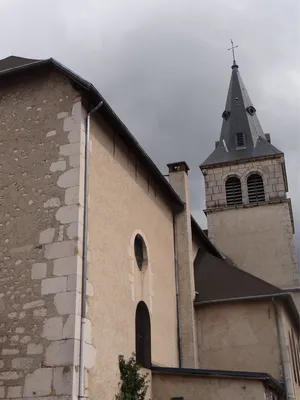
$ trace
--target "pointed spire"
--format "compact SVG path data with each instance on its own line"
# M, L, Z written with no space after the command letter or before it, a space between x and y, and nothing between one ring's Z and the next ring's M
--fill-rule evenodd
M252 103L239 72L239 68L235 60L233 41L231 49L233 52L233 61L231 78L226 102L225 109L222 115L223 121L220 138L216 144L216 148L210 156L205 161L201 166L221 163L226 162L278 154L283 154L270 143L269 135L265 135L256 114L256 110Z

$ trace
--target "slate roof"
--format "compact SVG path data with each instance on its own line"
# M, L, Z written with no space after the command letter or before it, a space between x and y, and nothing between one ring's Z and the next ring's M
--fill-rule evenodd
M6 58L1 60L0 61L0 71L4 71L9 69L27 65L33 63L41 61L42 60L39 60L24 58L14 56L10 56Z
M201 164L201 168L216 164L231 162L252 158L256 158L270 156L282 155L283 153L270 143L264 133L257 116L255 108L252 108L251 114L246 110L253 105L240 75L238 66L235 63L232 67L232 73L224 113L226 112L228 117L223 119L220 138L215 149L205 161ZM244 148L237 148L236 138L236 134L244 132L245 144Z
M266 300L277 299L283 303L298 333L300 333L300 319L298 311L291 295L285 291L233 265L231 260L227 261L223 259L218 258L202 249L199 249L194 261L194 272L196 296L194 302L195 308L212 304L245 301Z
M262 295L266 295L280 293L284 293L281 289L266 282L255 276L250 274L235 266L200 249L199 249L194 261L195 288L198 293L195 299L195 303L206 302L214 300L223 299L248 297Z

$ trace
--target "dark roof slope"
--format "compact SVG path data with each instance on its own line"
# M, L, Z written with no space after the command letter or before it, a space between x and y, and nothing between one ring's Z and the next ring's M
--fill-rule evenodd
M197 254L194 263L195 288L198 293L195 299L195 303L206 302L214 300L223 299L248 297L262 295L266 295L284 292L282 290L246 272L241 269L230 264L200 249Z
M198 238L200 248L205 248L209 253L221 259L223 259L224 258L217 248L214 245L209 239L207 234L207 230L202 230L198 223L196 221L192 215L191 217L191 221L192 235L194 240Z
M235 63L232 67L232 74L229 87L225 108L223 115L223 122L219 141L215 150L210 155L200 166L205 167L212 165L223 163L262 157L280 155L284 154L270 143L264 133L257 116L255 108L254 108L242 79L239 72L238 66ZM237 149L236 136L238 132L244 134L245 145Z
M174 375L207 378L232 379L253 380L258 380L264 382L268 386L280 394L284 393L284 388L277 380L267 373L261 372L236 371L224 370L199 369L185 368L174 368L151 366L152 373L160 374L165 375Z
M18 74L22 72L33 71L37 69L48 67L55 69L67 76L70 80L84 95L88 100L92 108L103 100L103 105L97 112L112 126L122 139L135 154L140 161L153 177L162 191L170 201L175 212L179 212L183 210L185 205L178 195L151 159L146 153L128 129L115 113L95 87L90 83L79 76L52 58L44 60L34 60L12 56L0 61L0 85L1 79L9 75Z
M22 66L36 62L38 62L41 60L36 60L32 59L24 58L14 56L10 56L6 58L1 60L0 61L0 72L3 71L13 68L19 67Z
M277 299L283 303L287 312L291 319L297 332L300 332L300 319L298 310L291 295L285 291L253 275L246 272L235 266L200 249L199 250L194 261L194 266L195 288L197 294L194 301L195 307L201 307L213 304L244 301L266 300Z

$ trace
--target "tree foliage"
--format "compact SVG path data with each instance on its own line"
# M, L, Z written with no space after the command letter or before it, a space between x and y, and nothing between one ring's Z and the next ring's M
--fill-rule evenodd
M126 361L123 355L119 356L119 366L121 382L120 383L120 391L115 397L116 400L145 400L147 392L149 380L148 382L147 379L148 374L141 373L141 367L136 361L134 354Z

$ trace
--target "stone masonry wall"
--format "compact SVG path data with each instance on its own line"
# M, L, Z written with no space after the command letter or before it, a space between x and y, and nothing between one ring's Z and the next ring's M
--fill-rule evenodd
M83 183L82 168L84 149L84 130L80 99L66 78L54 72L47 72L33 77L23 76L0 85L0 230L1 234L0 269L0 398L10 399L28 398L67 399L77 391L77 371L80 328L80 300L83 206L82 200Z
M216 207L221 207L226 205L226 196L225 183L227 178L231 176L236 176L240 178L242 187L243 203L245 204L249 203L247 189L247 179L250 174L257 172L263 177L266 198L266 202L273 199L285 199L285 191L284 178L282 164L285 160L282 158L276 158L278 159L263 160L228 166L207 169L207 174L203 176L205 180L206 202L206 208L208 209Z

